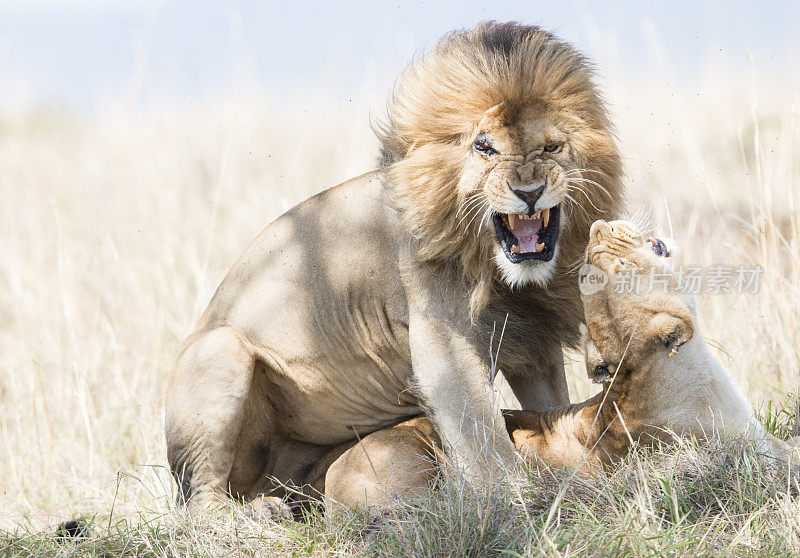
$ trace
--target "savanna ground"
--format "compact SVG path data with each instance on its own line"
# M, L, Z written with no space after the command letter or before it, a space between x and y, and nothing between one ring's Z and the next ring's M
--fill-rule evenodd
M374 520L355 514L333 518L313 515L303 522L258 522L232 508L212 521L188 519L172 508L174 489L164 463L163 412L164 383L179 343L191 329L227 269L251 239L271 220L312 193L370 169L377 151L367 114L380 114L380 93L365 100L333 102L317 96L291 105L272 105L268 93L218 98L189 108L129 109L125 104L91 117L48 107L2 115L0 128L0 555L119 553L161 555L244 553L407 555L555 555L752 554L797 555L800 551L800 502L796 483L778 470L765 469L746 447L702 447L690 442L666 450L638 453L604 480L590 482L555 472L531 471L529 483L475 495L453 483L424 501L406 503L395 515ZM609 91L628 170L631 210L648 209L657 228L680 239L684 261L699 264L757 264L763 268L758 293L699 296L701 323L710 344L773 431L785 437L795 432L800 351L800 119L796 83L761 81L745 68L728 78L710 77L694 87L616 80ZM573 355L569 377L572 400L582 399L595 390ZM56 530L61 521L82 517L79 536Z

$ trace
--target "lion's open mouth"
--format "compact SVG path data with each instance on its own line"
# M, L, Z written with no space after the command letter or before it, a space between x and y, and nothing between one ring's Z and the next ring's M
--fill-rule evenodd
M525 214L494 214L493 219L498 239L507 258L513 263L518 263L524 260L531 260L550 261L554 254L559 232L559 205L550 208L541 210L529 216Z

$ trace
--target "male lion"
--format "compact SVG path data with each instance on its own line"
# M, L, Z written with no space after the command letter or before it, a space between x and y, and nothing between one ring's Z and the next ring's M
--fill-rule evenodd
M602 391L586 401L542 412L508 411L504 414L507 429L518 451L530 460L548 465L579 467L588 474L598 473L627 454L635 440L641 443L670 442L675 434L707 439L725 434L744 437L754 444L757 452L797 466L800 461L794 438L789 444L769 434L756 418L753 409L734 384L729 373L708 350L698 327L693 296L680 290L677 273L672 268L670 250L662 240L644 238L635 225L627 221L597 222L592 226L585 262L609 277L607 288L583 297L586 322L582 341L588 377L603 385ZM370 434L353 446L332 451L310 474L307 482L325 495L329 503L381 511L392 506L394 496L410 498L432 487L438 467L443 464L440 440L428 419L419 417ZM625 274L633 271L646 277L653 272L664 280L657 291L616 289Z
M280 495L279 484L302 482L312 465L331 447L424 412L432 418L452 459L473 484L489 476L489 462L509 467L516 457L490 390L492 340L503 334L499 366L525 409L542 409L568 402L561 347L577 343L582 314L576 282L569 269L581 256L590 223L601 215L613 214L622 201L620 156L588 62L573 47L537 27L489 22L446 36L405 70L390 101L387 121L378 130L382 146L379 168L321 193L295 207L267 227L228 272L196 328L182 346L168 384L165 426L169 464L192 508L211 503L227 493L248 500L264 494Z

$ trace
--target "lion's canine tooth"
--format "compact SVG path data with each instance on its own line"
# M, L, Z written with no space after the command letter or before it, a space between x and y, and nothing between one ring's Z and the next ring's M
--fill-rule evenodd
M514 226L515 216L514 214L508 214L508 218L509 228L513 230Z
M535 246L534 252L541 252L545 248L545 244L543 243L536 243Z
M541 211L542 214L543 226L545 228L548 226L550 213L550 209L548 208Z
M514 253L519 254L520 252L519 246L517 245L513 245L511 248L511 252Z

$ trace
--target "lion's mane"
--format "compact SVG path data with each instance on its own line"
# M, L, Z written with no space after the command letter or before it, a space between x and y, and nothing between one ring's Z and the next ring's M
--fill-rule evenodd
M622 203L622 169L612 127L603 100L594 82L593 69L587 59L570 45L538 27L511 23L484 22L470 30L453 32L440 39L431 50L415 59L404 71L388 103L386 120L375 126L381 145L380 166L405 224L417 243L417 254L422 260L457 263L474 288L472 306L482 307L490 293L492 280L498 277L491 260L491 236L470 234L459 223L459 188L467 146L483 113L500 102L511 108L534 105L559 112L560 125L569 135L571 146L579 154L579 168L590 169L588 177L606 188L587 189L570 200L568 229L561 232L559 265L562 272L581 256L590 224L599 217L608 218Z

